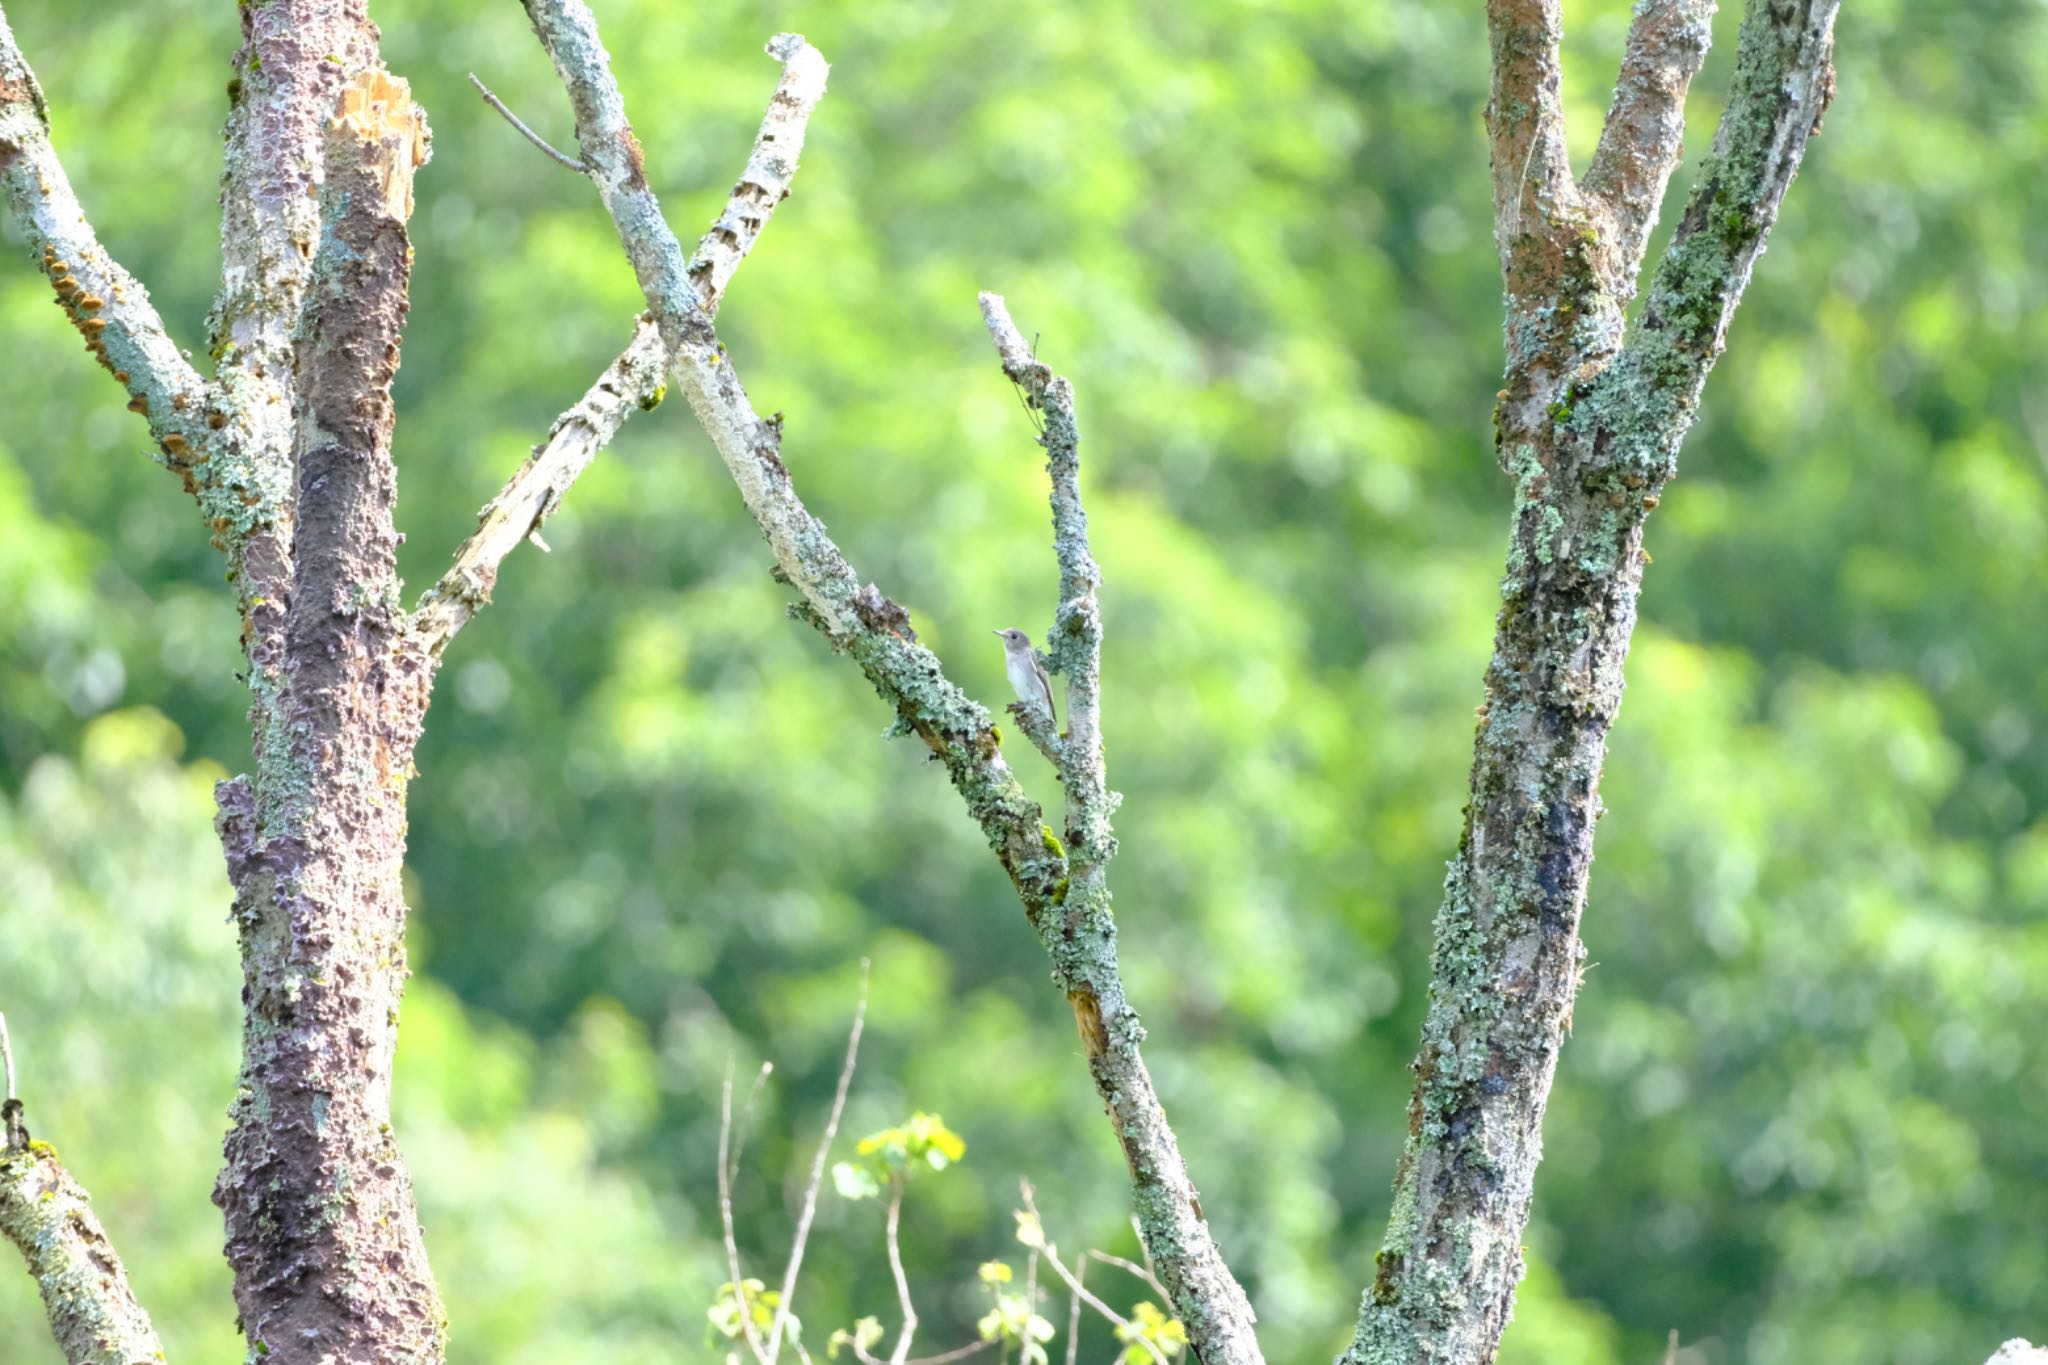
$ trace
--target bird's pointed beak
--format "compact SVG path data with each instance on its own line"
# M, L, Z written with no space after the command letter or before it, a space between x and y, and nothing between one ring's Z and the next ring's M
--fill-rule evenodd
M999 629L991 632L999 637L1004 635L1004 631Z

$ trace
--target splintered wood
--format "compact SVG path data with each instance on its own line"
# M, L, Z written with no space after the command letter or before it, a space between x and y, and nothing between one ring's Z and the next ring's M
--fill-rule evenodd
M412 100L407 82L380 69L370 69L357 73L342 89L338 109L329 126L337 133L346 132L374 151L364 162L364 169L382 186L384 207L389 215L401 221L408 221L413 208L412 183L414 170L427 162L429 150L429 135L424 113Z

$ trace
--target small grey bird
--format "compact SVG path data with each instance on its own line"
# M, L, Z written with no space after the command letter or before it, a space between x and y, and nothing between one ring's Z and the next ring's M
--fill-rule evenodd
M1019 700L1029 705L1042 707L1050 719L1057 723L1050 681L1045 669L1039 661L1028 635L1018 629L1006 629L993 632L1003 639L1006 653L1006 672Z

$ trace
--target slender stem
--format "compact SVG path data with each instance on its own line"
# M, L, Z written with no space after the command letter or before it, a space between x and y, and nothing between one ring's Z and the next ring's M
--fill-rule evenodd
M837 1132L856 1065L867 1003L869 963L864 957L861 962L856 1006L845 1053L827 1123L815 1154L784 1275L767 1347L769 1361L775 1361L790 1314L794 1291L826 1169L829 1152Z
M890 1358L891 1365L904 1365L918 1323L900 1253L899 1236L900 1214L904 1191L904 1179L900 1171L891 1175L891 1195L885 1227L885 1238L888 1260L897 1291L902 1319L900 1331Z
M1096 1249L1089 1249L1084 1259L1093 1259L1123 1269L1147 1285L1165 1302L1171 1303L1171 1297L1155 1275L1147 1267L1137 1264L1119 1256Z
M1079 1347L1079 1332L1083 1299L1080 1291L1081 1281L1085 1273L1085 1263L1077 1267L1073 1286L1070 1290L1070 1300L1066 1354L1066 1365L1076 1365Z
M1166 1357L1150 1339L1136 1330L1129 1320L1110 1307L1101 1299L1085 1288L1081 1276L1072 1271L1060 1260L1054 1243L1046 1239L1041 1248L1048 1263L1078 1301L1087 1305L1126 1333L1131 1343L1143 1346L1158 1365L1167 1365ZM1043 1230L1043 1221L1035 1205L1032 1186L1027 1179L1019 1182L1025 1209Z
M590 169L587 164L558 150L522 120L472 72L467 77L484 100L533 145L567 168L580 174L588 174Z
M732 1292L736 1301L743 1338L751 1354L760 1365L770 1365L753 1328L750 1307L746 1299L743 1273L736 1237L732 1198L732 1172L733 1096L734 1061L729 1055L721 1089L720 1126L717 1159L718 1198L723 1228L723 1239Z
M731 1161L727 1178L736 1183L745 1143L751 1124L752 1115L766 1081L773 1070L772 1062L763 1062L757 1072L747 1097L740 1110L734 1126Z

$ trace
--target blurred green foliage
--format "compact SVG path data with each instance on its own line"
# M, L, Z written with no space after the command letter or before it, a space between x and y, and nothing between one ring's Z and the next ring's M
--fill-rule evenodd
M1250 1284L1274 1360L1321 1358L1346 1338L1384 1218L1443 862L1455 837L1509 499L1488 447L1500 327L1482 131L1482 7L1398 0L683 5L599 0L657 186L686 235L721 203L776 74L759 47L776 27L801 27L836 64L795 192L734 284L722 328L814 509L980 697L1007 698L992 626L1044 627L1054 588L1039 461L976 319L974 289L997 288L1079 391L1095 547L1107 578L1106 718L1123 851L1113 870L1131 990L1154 1029L1150 1057L1223 1245ZM2039 617L2048 552L2048 229L2048 11L2026 0L1859 0L1842 19L1839 97L1787 206L1660 514L1585 928L1594 961L1558 1075L1524 1290L1504 1361L1645 1361L1678 1328L1689 1363L1972 1361L2040 1319L2047 1269L2048 691ZM454 647L419 762L411 826L417 965L404 1019L398 1118L463 1362L694 1360L725 1269L713 1192L719 1082L729 1054L776 1060L736 1195L748 1270L774 1281L838 1067L858 956L874 958L870 1029L844 1132L871 1132L920 1107L944 1113L974 1157L910 1199L905 1250L933 1347L972 1339L989 1299L967 1268L1009 1249L1016 1176L1029 1174L1063 1242L1131 1253L1120 1164L1030 930L949 790L814 633L785 621L765 550L686 411L637 417ZM207 788L247 762L232 609L195 518L9 236L0 329L0 981L33 1121L91 1189L177 1359L236 1353L210 1185L235 1067L237 975ZM427 583L522 453L628 339L635 287L589 187L524 146L466 87L474 69L542 130L565 136L565 105L515 5L379 4L387 57L433 115L398 440L407 577ZM214 168L236 17L227 3L12 0L8 15L52 98L60 150L103 236L196 349L217 270ZM870 1207L825 1200L797 1307L813 1340L894 1305ZM1620 0L1567 4L1573 142L1589 153L1628 15ZM27 1280L0 1274L0 1356L53 1361ZM1709 136L1735 17L1694 99L1693 146Z

